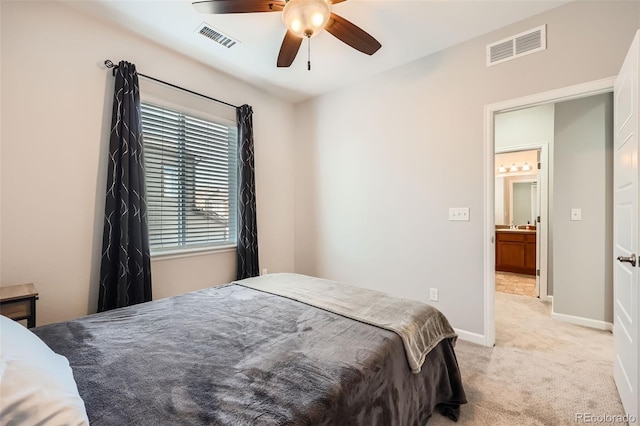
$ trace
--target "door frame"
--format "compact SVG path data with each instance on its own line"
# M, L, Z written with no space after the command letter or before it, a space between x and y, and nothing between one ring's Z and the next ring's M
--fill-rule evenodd
M494 116L498 113L527 108L549 103L554 103L582 98L599 94L613 92L616 76L518 98L485 105L484 110L485 131L484 136L484 226L484 329L484 345L491 347L495 344L495 214L495 170ZM550 189L552 193L553 171L550 166ZM549 205L549 213L553 210L550 196Z
M538 187L541 192L539 211L542 218L542 224L534 223L538 229L536 243L540 248L540 255L537 261L537 267L540 271L540 275L536 275L536 295L543 301L549 301L548 290L548 265L549 241L550 195L550 167L552 155L551 156L550 145L548 142L539 142L530 144L509 146L495 150L494 157L495 159L495 154L536 150L540 150L540 161L542 168L539 172ZM511 210L512 210L513 200L511 196L509 200ZM531 178L523 181L535 181L536 179ZM513 185L513 180L509 185ZM495 187L494 189L494 198L495 196ZM495 259L494 261L494 270L495 268Z

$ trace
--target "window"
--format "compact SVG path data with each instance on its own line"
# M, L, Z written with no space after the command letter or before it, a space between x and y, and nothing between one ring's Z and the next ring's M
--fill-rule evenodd
M236 245L236 208L237 168L236 163L237 129L235 125L224 124L224 120L215 121L200 118L169 108L142 102L141 113L145 152L145 167L150 248L152 253L171 252L232 245Z

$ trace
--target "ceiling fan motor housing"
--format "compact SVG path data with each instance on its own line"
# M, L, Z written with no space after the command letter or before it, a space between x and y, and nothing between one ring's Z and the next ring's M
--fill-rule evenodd
M288 29L298 36L302 38L312 37L318 34L326 25L331 14L331 5L325 0L289 0L285 6L282 14L283 20Z

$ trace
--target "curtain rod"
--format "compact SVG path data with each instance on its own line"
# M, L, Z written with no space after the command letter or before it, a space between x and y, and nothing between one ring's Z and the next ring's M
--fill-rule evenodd
M218 103L237 109L238 107L234 105L217 99L194 91L190 90L156 78L140 73L137 74L140 76L149 79L168 86L199 96ZM114 72L119 67L110 60L105 60L104 62L105 66L109 69L113 69Z

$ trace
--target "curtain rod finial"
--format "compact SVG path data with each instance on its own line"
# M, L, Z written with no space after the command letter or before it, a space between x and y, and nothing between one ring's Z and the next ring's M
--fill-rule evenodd
M112 69L112 75L115 76L116 69L118 68L118 65L114 64L111 60L108 59L104 61L104 64L107 69Z

